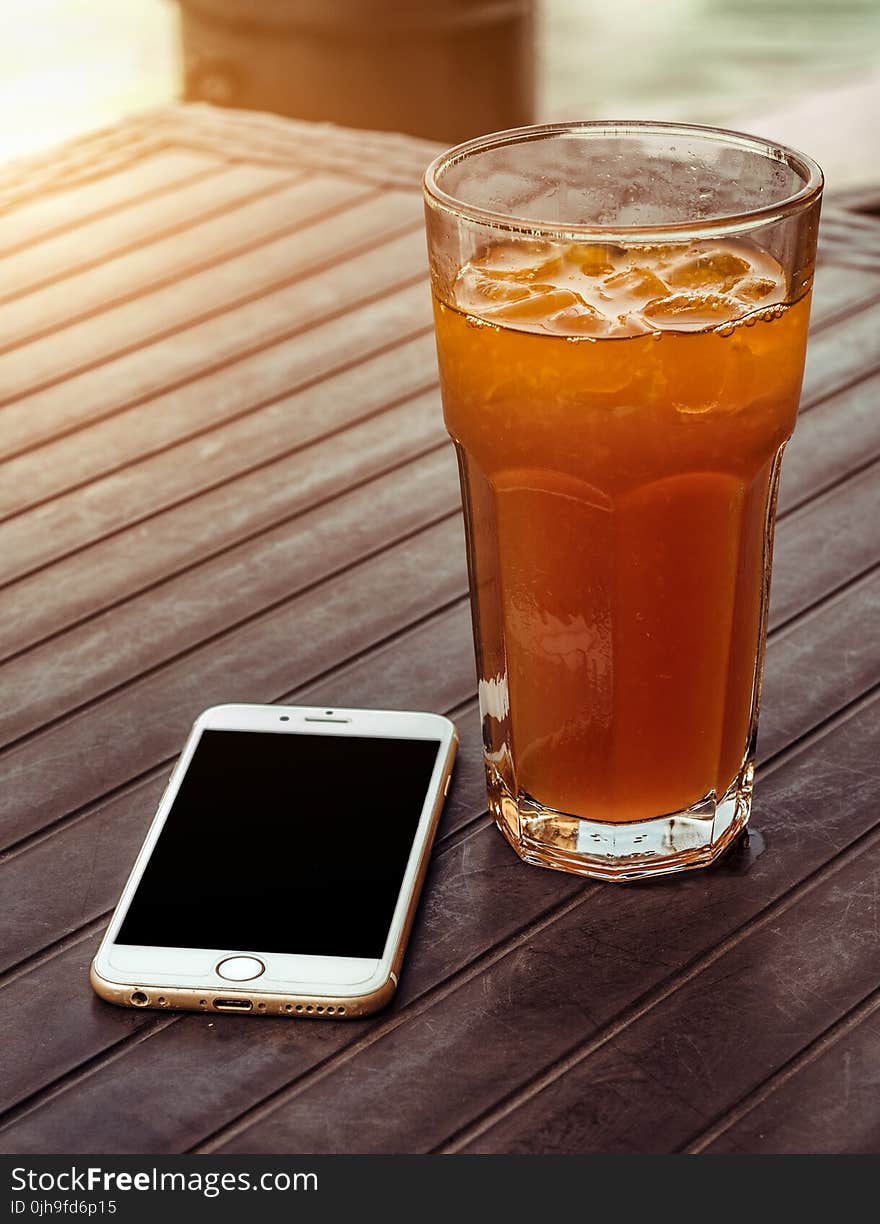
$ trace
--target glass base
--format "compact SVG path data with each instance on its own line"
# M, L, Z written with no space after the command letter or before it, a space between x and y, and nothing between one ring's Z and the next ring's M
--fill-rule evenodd
M713 791L694 806L645 821L617 823L586 820L544 806L522 791L515 797L506 786L493 764L488 762L489 809L502 833L525 862L594 878L623 882L707 866L724 853L747 825L751 806L754 771L753 763L749 760L720 800Z

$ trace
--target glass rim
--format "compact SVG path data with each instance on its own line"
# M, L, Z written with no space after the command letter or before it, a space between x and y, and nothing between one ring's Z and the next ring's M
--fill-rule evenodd
M599 120L563 122L525 126L483 135L447 149L431 162L423 175L423 190L426 203L433 208L495 229L531 237L539 236L562 241L576 241L586 238L605 242L652 241L707 238L730 232L742 233L802 212L821 198L825 175L814 159L781 143L731 129L703 125L645 120ZM444 191L439 182L443 173L471 157L494 148L579 132L595 135L622 136L655 132L669 136L695 136L761 154L769 161L783 163L805 179L800 189L779 201L741 212L679 222L648 225L564 224L530 220L472 205Z

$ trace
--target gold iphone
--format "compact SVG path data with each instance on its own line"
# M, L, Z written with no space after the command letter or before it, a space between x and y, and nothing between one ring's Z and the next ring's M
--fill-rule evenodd
M329 1019L360 1017L384 1006L394 993L436 826L449 785L457 744L456 728L448 718L428 713L225 704L198 716L91 967L92 988L107 1001L133 1007Z

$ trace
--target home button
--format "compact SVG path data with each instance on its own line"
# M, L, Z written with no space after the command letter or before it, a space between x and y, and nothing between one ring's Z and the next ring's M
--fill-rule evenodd
M232 981L248 981L258 977L265 972L265 966L257 957L245 956L233 956L222 961L217 965L216 972L225 979Z

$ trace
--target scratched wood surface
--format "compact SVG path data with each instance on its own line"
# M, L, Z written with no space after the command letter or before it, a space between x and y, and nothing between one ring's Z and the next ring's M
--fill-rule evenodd
M11 168L0 186L0 810L2 822L1 1150L15 1152L871 1151L880 1148L877 871L880 558L880 224L867 203L826 209L801 419L786 459L780 508L753 832L716 868L671 881L618 888L523 866L501 840L485 812L458 488L437 396L418 177L433 148L416 141L192 107L146 115ZM461 726L462 748L397 999L386 1012L354 1024L132 1012L101 1003L88 989L87 967L190 723L205 705L237 699L424 708L448 712Z

